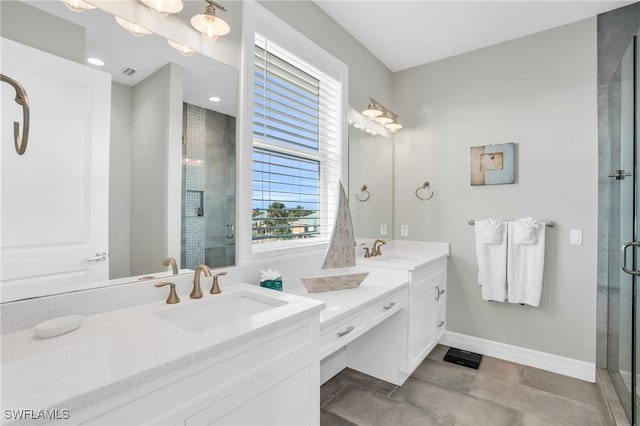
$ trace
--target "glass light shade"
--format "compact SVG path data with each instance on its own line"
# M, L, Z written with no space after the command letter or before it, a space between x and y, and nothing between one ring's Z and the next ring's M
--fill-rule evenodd
M118 24L128 31L133 35L137 37L140 37L151 34L153 33L145 28L144 28L137 24L130 22L119 17L115 15L115 19Z
M150 8L153 12L160 16L166 16L169 14L181 12L184 6L182 0L141 0L144 4Z
M379 116L383 113L380 109L376 108L374 104L373 103L369 103L368 107L361 113L366 117L370 119L373 119Z
M385 129L386 128L392 132L394 132L402 128L403 128L403 126L395 121L392 122L384 125Z
M190 56L194 54L195 50L169 39L167 39L168 44L172 47L177 50L184 56Z
M230 26L223 20L214 15L205 13L193 16L191 20L192 26L201 33L204 38L210 41L214 41L218 39L219 36L224 36L230 32Z
M382 114L382 115L375 118L374 117L374 121L380 124L385 125L390 123L394 121L392 119L388 117L386 113Z
M96 8L92 5L82 0L63 0L63 2L67 8L73 11L78 13L83 12L86 10L91 10Z

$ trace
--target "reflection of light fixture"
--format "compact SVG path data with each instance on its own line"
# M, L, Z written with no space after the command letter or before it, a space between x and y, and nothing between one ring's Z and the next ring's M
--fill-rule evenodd
M190 56L194 54L195 50L186 46L176 42L170 39L167 39L167 43L172 47L178 51L184 56Z
M82 0L63 0L63 2L67 8L75 12L84 12L82 11L94 9L96 7Z
M130 32L133 36L139 37L151 34L153 33L145 28L144 28L137 24L128 21L117 16L114 17L118 24Z
M184 6L182 0L141 0L144 4L150 8L153 12L160 16L166 16L169 14L181 12Z
M93 65L98 66L102 66L104 65L104 61L101 60L101 59L93 57L91 57L87 59L87 63L88 62Z
M215 102L220 102L221 98L216 96L213 96L209 98L209 101L212 102L217 103Z
M398 115L372 98L369 98L370 102L366 110L362 111L363 115L373 121L382 125L391 132L394 132L404 127L398 122Z
M204 38L210 41L214 41L218 39L219 36L223 36L229 33L230 27L225 21L215 15L215 9L218 8L218 9L226 12L226 9L222 6L214 1L210 0L204 0L208 3L205 8L204 14L195 15L191 19L192 26L201 33Z
M379 116L383 113L382 109L377 107L376 102L371 98L370 97L370 102L366 110L362 111L362 114L366 117L372 119Z
M392 132L395 132L400 129L404 127L397 121L398 117L396 114L393 114L392 122L386 124L383 126Z

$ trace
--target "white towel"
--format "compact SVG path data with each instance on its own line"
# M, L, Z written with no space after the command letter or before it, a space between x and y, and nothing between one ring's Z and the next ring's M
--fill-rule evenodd
M476 251L478 267L478 282L482 287L482 296L483 300L490 300L504 302L507 296L506 287L507 233L507 227L502 224L498 228L500 231L500 244L488 244L483 242L486 228L492 226L489 220L481 220L475 222L475 233Z
M545 247L545 222L538 222L532 223L529 217L508 223L508 232L510 236L508 243L507 266L508 298L509 303L520 303L538 307L540 302L543 279Z
M490 218L485 221L481 221L482 235L482 242L486 244L501 244L503 239L503 232L506 225L500 220L492 219Z

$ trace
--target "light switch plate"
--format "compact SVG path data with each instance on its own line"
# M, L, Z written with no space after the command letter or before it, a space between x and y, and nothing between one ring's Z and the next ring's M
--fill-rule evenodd
M573 245L582 245L582 230L570 230L570 244Z
M401 236L406 237L408 236L408 225L406 224L402 224L401 227L400 232L401 230Z
M387 224L380 224L380 235L385 236L387 235Z

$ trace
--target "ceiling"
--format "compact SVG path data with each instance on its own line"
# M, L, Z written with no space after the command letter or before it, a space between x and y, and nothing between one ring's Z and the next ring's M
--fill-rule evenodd
M352 35L392 71L398 71L531 34L584 19L635 2L626 1L450 1L332 0L313 0L316 4Z

